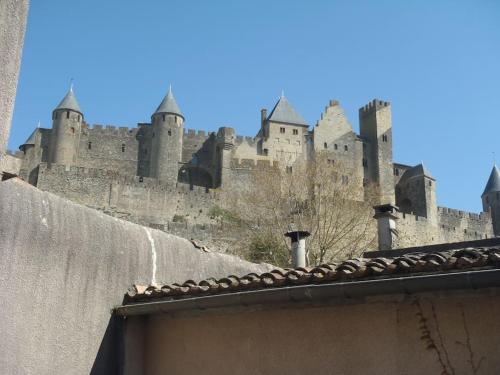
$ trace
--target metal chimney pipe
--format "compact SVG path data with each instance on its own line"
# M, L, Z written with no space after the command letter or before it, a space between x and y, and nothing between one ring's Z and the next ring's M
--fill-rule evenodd
M306 267L306 252L305 239L311 234L307 231L291 230L287 232L286 231L285 236L291 238L292 263L293 268Z

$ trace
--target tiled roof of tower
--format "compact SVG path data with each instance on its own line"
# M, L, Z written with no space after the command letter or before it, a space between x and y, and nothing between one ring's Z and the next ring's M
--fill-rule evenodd
M72 110L78 112L82 115L82 112L79 105L75 95L74 94L73 88L72 86L66 95L55 109L56 110Z
M500 190L500 172L498 168L495 163L492 170L489 178L484 191L482 195L483 196L488 193L493 192L499 192Z
M500 245L495 246L475 247L426 253L414 253L393 257L389 257L353 259L336 264L326 264L315 267L291 269L277 269L261 274L251 273L241 277L233 275L220 279L208 279L197 282L189 280L181 284L175 284L145 286L135 286L126 294L126 303L164 299L182 299L188 297L225 294L235 292L252 291L290 286L321 284L331 284L342 282L397 277L408 277L423 274L441 274L487 268L500 268Z
M408 178L420 176L424 176L429 178L434 179L429 171L425 166L423 163L421 163L408 170L404 173L402 178Z
M298 114L285 97L286 96L282 95L276 104L268 117L268 120L276 122L293 124L297 125L308 126L308 125L301 115Z
M184 118L184 117L176 101L171 88L170 86L167 94L162 101L156 110L154 114L165 113L169 113L178 115Z

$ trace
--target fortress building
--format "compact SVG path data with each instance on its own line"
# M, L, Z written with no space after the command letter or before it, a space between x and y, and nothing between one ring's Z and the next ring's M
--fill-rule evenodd
M237 136L233 128L221 126L216 133L185 129L186 119L175 99L171 88L151 116L151 121L132 128L96 125L90 126L86 121L72 88L52 113L52 129L37 128L20 148L17 156L22 159L19 175L37 187L122 218L187 236L198 225L210 226L209 210L223 198L223 189L234 189L252 175L248 171L268 165L290 168L298 161L306 161L320 153L327 153L332 163L341 163L345 174L342 178L362 191L365 186L376 186L378 204L398 207L392 214L395 225L393 246L405 246L486 238L500 235L500 172L495 165L482 196L483 212L477 214L436 206L436 181L424 165L411 166L393 162L391 106L389 102L374 100L359 110L360 135L354 132L338 101L331 100L312 129L282 94L271 111L261 110L260 127L255 138ZM175 218L183 216L183 233L177 233Z

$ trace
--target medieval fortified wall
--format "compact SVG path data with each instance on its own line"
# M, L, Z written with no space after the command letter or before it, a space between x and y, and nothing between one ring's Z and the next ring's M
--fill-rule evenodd
M285 97L281 96L269 114L262 109L260 128L255 137L238 137L232 127L222 127L216 132L195 131L184 127L185 118L170 89L147 123L139 123L136 128L95 125L87 124L72 88L54 110L52 129L37 128L15 154L20 176L34 186L120 218L184 236L206 239L220 231L210 214L211 208L225 205L224 189L236 189L251 178L253 169L271 165L292 169L298 161L307 161L322 153L327 155L330 164L341 163L345 176L341 177L357 191L376 185L378 203L396 205L399 209L394 244L408 246L486 238L500 235L500 173L495 165L482 197L484 213L470 213L437 206L436 181L423 164L412 166L395 163L393 159L391 105L386 101L374 100L359 110L360 134L354 132L338 101L331 100L312 130ZM364 200L363 194L353 195L352 200Z

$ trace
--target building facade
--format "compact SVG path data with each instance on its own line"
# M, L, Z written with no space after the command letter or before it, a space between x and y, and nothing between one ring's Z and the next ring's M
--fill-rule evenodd
M292 168L298 162L307 162L319 154L327 154L329 162L342 165L343 179L357 191L376 186L378 203L398 206L394 246L406 246L487 238L500 235L500 172L495 165L482 197L484 213L472 213L436 206L436 181L424 165L410 166L393 161L391 105L387 101L374 100L359 110L360 134L356 134L338 101L331 100L314 127L310 127L283 94L271 111L261 110L260 127L255 137L239 137L232 127L220 127L217 132L196 131L184 128L185 118L170 89L147 123L139 123L136 128L88 125L72 88L52 113L52 129L37 128L20 148L20 176L33 185L77 202L138 223L170 231L175 227L175 217L184 217L187 226L210 225L209 211L219 200L224 199L224 190L235 188L252 176L252 170L266 166Z

